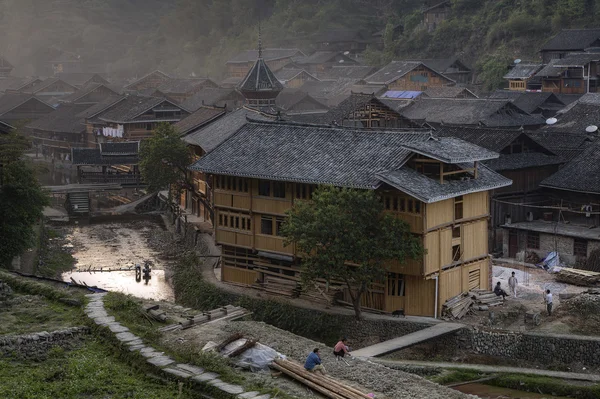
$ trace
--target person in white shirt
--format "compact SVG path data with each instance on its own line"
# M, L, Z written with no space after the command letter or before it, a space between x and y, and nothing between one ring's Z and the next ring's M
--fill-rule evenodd
M551 316L552 312L553 301L552 294L548 288L546 291L545 300L547 307L548 316Z
M516 298L517 296L517 289L518 281L515 275L515 272L512 272L512 274L510 278L508 280L509 289L511 294Z

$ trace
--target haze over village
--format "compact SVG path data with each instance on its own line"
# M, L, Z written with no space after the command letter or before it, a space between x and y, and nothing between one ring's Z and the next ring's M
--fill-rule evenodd
M172 398L263 399L322 398L336 399L407 398L600 398L600 140L600 0L448 0L170 0L19 0L0 4L0 21L5 30L0 42L0 398Z

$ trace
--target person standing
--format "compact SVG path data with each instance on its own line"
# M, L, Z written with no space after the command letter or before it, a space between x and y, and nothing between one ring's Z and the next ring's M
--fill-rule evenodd
M511 294L516 298L517 296L517 289L518 281L515 275L515 272L512 272L512 274L508 281L509 289Z
M317 371L325 375L325 370L320 357L319 352L319 348L315 348L309 355L306 360L304 367L307 371L313 372Z
M547 288L545 297L545 301L547 308L548 316L552 316L553 299L551 291L548 289Z

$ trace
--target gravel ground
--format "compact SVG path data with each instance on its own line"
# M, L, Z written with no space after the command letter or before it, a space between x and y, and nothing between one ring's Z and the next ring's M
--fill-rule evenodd
M428 381L418 376L370 362L347 359L349 366L342 362L337 362L333 353L333 349L322 344L299 336L277 328L262 322L248 321L239 321L227 323L217 323L187 330L185 339L189 342L192 338L191 331L198 337L202 337L197 343L205 342L208 338L216 342L222 341L233 333L240 332L246 337L258 339L260 343L269 346L292 359L303 363L309 352L316 347L321 348L321 354L325 368L330 375L353 385L359 385L374 393L377 398L407 398L449 399L476 398ZM299 392L292 392L297 396ZM173 336L171 340L178 339Z

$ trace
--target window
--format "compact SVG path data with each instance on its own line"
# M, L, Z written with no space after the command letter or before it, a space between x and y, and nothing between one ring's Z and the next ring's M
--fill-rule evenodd
M311 199L312 197L313 192L317 186L313 185L301 184L299 183L295 185L295 197L298 199Z
M278 198L285 198L286 196L286 186L284 182L274 182L273 185L273 197Z
M455 262L459 262L461 259L461 246L459 245L455 245L452 247L453 261Z
M400 198L400 212L406 212L406 200L404 198Z
M250 215L246 214L239 213L225 212L220 212L218 219L218 225L227 229L232 230L249 231L251 230Z
M587 247L588 243L587 240L579 239L575 238L574 240L573 253L575 256L580 257L587 257Z
M405 296L405 290L404 277L402 274L392 273L388 273L387 286L387 296Z
M147 123L146 125L146 129L147 131L151 131L152 129L152 125L151 123Z
M393 209L394 211L398 211L399 207L398 209L398 198L396 197L394 197L393 202Z
M269 235L273 235L273 217L267 216L261 216L261 234Z
M535 232L529 231L527 233L527 248L530 249L540 249L540 237L539 232Z
M460 238L461 236L461 229L460 225L457 225L453 227L452 234L452 238Z
M463 218L463 198L464 197L460 196L454 199L454 220L458 220Z
M278 236L282 236L282 231L281 233L282 226L285 221L286 220L282 217L277 217L275 221L276 227L276 235Z
M270 196L271 190L271 185L269 181L261 180L259 182L259 195L262 196Z

